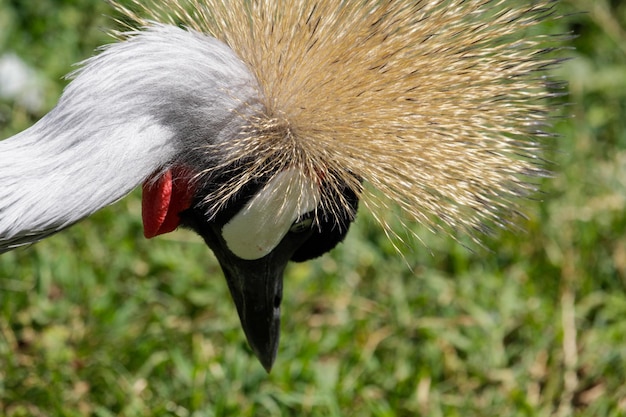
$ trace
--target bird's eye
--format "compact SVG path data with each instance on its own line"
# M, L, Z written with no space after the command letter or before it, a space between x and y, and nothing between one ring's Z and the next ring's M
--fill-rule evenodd
M297 221L291 226L290 231L290 232L295 233L301 233L309 230L310 229L313 222L313 219L310 217L308 217Z

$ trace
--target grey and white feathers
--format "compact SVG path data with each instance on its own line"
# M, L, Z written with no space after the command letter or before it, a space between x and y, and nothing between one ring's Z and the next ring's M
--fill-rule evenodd
M69 84L55 108L32 127L0 143L0 252L36 241L65 228L126 195L158 170L180 162L190 162L207 156L200 149L209 144L218 144L236 135L244 122L240 116L255 106L258 89L254 79L240 59L222 42L203 34L156 23L149 28L132 34L128 40L105 47L100 54L84 62L81 69L72 74L73 81Z

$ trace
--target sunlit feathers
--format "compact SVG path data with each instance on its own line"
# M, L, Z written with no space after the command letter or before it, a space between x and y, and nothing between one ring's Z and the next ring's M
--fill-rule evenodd
M352 188L385 225L383 210L397 203L409 220L416 220L435 230L485 231L490 225L504 225L517 214L517 199L536 190L530 178L545 175L541 158L543 131L551 119L546 104L551 84L544 71L557 62L551 51L558 45L558 37L538 33L536 25L555 16L555 1L463 0L432 1L392 0L337 1L333 0L278 0L256 1L232 0L136 0L132 11L117 4L132 28L151 26L153 21L171 23L217 37L231 47L257 79L262 110L247 116L247 123L238 136L218 149L227 159L203 174L235 164L243 165L242 173L223 184L219 192L207 197L211 206L218 208L250 180L271 176L296 165L304 178L293 186L312 183L305 178L315 178L326 184L322 195L323 213L330 214L342 209L339 189L345 186ZM206 153L218 151L208 145Z

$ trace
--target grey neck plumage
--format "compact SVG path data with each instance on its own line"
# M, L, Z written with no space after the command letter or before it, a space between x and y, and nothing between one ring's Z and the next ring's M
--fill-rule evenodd
M133 35L127 40L107 47L98 55L86 61L64 92L57 106L32 127L0 143L0 253L22 245L32 243L69 226L123 197L153 174L178 163L195 164L191 168L200 171L209 168L210 156L203 160L202 146L218 144L236 135L244 122L240 115L259 107L257 84L247 68L227 46L212 37L166 25L156 25Z

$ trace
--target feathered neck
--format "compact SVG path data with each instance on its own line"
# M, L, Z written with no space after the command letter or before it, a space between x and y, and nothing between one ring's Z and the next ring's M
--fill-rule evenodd
M0 252L36 241L69 226L103 207L120 199L152 175L176 165L198 164L205 167L212 163L210 156L195 149L225 141L242 128L243 116L254 109L257 92L256 82L244 65L226 45L208 36L166 25L155 24L143 31L131 33L127 40L107 47L99 55L86 61L73 77L56 107L31 128L0 143Z

